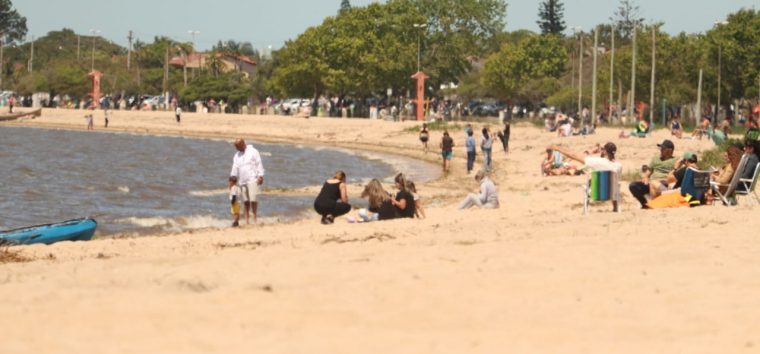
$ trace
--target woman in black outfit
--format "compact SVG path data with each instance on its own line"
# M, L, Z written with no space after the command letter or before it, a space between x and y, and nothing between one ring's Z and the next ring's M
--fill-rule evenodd
M510 123L506 120L504 124L505 124L503 132L499 131L497 135L498 137L501 141L503 145L503 151L507 154L509 149L510 127Z
M413 195L407 190L406 177L400 173L394 179L396 187L399 191L394 198L391 198L391 204L396 208L396 218L414 218L416 209Z
M348 201L346 182L346 174L342 171L337 171L333 177L325 182L321 190L314 203L314 208L322 217L321 224L333 224L334 218L346 214L352 209Z

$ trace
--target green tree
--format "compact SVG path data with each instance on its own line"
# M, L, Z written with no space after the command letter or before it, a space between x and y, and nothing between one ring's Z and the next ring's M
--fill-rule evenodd
M496 97L504 99L515 98L537 101L553 93L559 88L555 81L566 71L567 50L559 37L551 35L547 36L533 35L516 44L505 44L500 51L486 59L483 76L483 84L493 92ZM527 83L532 83L527 87L523 88Z
M5 42L12 42L22 40L25 36L27 32L26 18L22 16L14 9L11 0L0 0L0 36L5 36Z
M561 36L566 28L564 18L564 6L560 0L544 0L539 6L539 19L537 22L543 34L552 34Z
M341 3L339 12L342 13L346 12L351 10L351 5L349 0L342 0Z
M620 37L627 40L631 39L634 27L640 26L643 22L643 18L640 17L639 10L639 6L635 4L635 0L620 0L618 8L614 14L614 17L610 18L616 25Z

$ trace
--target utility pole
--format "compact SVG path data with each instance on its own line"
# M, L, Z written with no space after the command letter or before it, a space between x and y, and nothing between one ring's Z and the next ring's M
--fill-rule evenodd
M80 55L81 39L81 35L77 35L77 61L81 60L80 59Z
M651 72L650 95L650 113L649 117L650 121L650 124L654 124L655 98L656 61L656 33L657 27L653 24L651 29L652 31L652 47Z
M169 64L168 66L169 56L169 45L166 46L165 57L164 70L163 89L163 93L167 92L168 88L168 70ZM168 100L168 97L165 99Z
M615 45L615 27L613 24L611 32L611 59L610 78L609 107L609 111L608 113L610 117L611 122L612 112L611 106L614 98L614 67Z
M90 31L92 34L92 44L91 63L91 71L94 71L94 62L95 46L95 42L97 35L102 32L101 31L96 29L91 29Z
M3 81L3 77L5 73L4 58L4 52L5 36L4 34L0 34L0 91L2 91Z
M697 105L695 117L696 119L695 125L699 125L701 121L702 108L701 105L702 91L703 71L701 68L699 72L698 90Z
M128 40L128 52L127 65L127 69L130 70L131 68L131 57L133 38L133 32L134 31L130 30L127 38Z
M720 112L721 104L721 89L722 55L722 44L723 43L719 44L718 59L718 76L717 81L718 79L717 86L717 105L715 115L713 120L713 124L716 124L718 121L718 117Z
M578 87L579 94L578 95L578 116L580 116L582 109L582 97L583 87L582 83L583 65L583 32L581 31L579 35L580 46L579 59Z
M597 85L597 68L598 46L598 27L594 27L594 44L593 63L592 86L592 96L591 113L592 125L596 126L597 122L596 111Z
M635 116L634 107L635 103L636 73L636 52L637 54L636 46L636 42L637 26L635 25L633 26L632 49L632 55L631 86L631 92L629 100L628 110L629 114L629 118L633 121Z
M31 50L29 64L29 73L32 73L33 71L34 52L34 42L35 40L33 35L31 38Z
M195 44L195 37L196 35L201 33L200 31L194 30L190 30L187 32L191 35L192 39L193 50L196 54L198 62L198 71L199 75L200 75L202 71L201 62L201 57L200 53L197 49L196 45Z

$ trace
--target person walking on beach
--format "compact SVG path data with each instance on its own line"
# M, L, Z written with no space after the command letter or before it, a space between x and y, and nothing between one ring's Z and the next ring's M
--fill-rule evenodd
M423 146L423 150L426 154L428 152L428 148L429 132L427 128L427 124L423 123L421 129L419 133L419 139L421 142Z
M8 102L9 106L9 113L14 113L14 106L16 101L16 97L13 93L10 97Z
M176 122L179 124L181 122L181 118L182 110L180 106L177 106L175 110L175 114Z
M449 135L448 131L444 131L442 140L440 146L442 152L443 164L443 169L444 173L449 172L450 164L453 154L454 141Z
M109 113L108 109L105 109L104 112L104 123L105 121L104 127L107 128L108 128L109 120Z
M490 133L489 129L484 127L482 130L481 145L481 149L484 155L484 162L486 171L489 172L492 170L492 148L494 140L493 134Z
M247 145L242 138L238 138L234 143L235 150L237 150L233 157L233 162L230 176L237 177L237 184L240 188L241 196L241 200L244 206L244 212L246 224L250 224L249 211L253 214L253 223L257 223L257 210L258 204L257 199L260 187L264 182L264 176L265 172L259 152L251 145Z
M473 136L473 130L471 129L466 130L467 136L465 143L466 150L467 154L467 173L469 174L473 169L476 156L476 145L475 140Z
M314 208L316 212L322 216L321 223L326 225L334 223L334 219L339 216L346 214L351 210L351 206L348 201L346 182L346 174L339 169L332 178L325 181L321 190L314 202Z
M502 143L504 153L507 154L509 149L510 128L510 124L507 120L504 124L504 130L499 132L497 135Z
M94 126L93 115L91 114L85 116L86 121L87 125L87 130L94 130Z

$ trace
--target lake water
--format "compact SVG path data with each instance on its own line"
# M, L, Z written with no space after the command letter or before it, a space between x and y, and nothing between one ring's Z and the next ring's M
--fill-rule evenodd
M0 229L60 221L73 218L95 215L99 223L97 235L132 234L180 231L213 227L228 227L231 221L226 187L234 149L228 141L173 137L165 137L9 127L0 127ZM292 189L321 184L338 169L346 170L350 183L365 182L373 177L388 181L398 170L409 173L411 178L422 181L438 177L438 166L388 155L358 153L337 149L258 143L250 141L260 151L266 171L265 189ZM314 216L312 209L314 196L280 196L263 194L260 198L259 216L262 223L286 221ZM352 202L359 202L358 196L352 196Z

